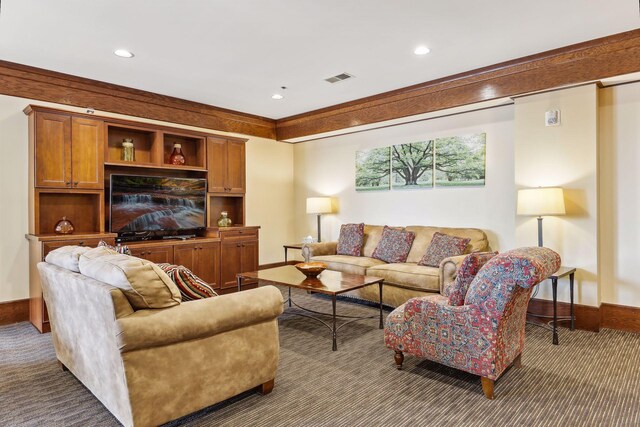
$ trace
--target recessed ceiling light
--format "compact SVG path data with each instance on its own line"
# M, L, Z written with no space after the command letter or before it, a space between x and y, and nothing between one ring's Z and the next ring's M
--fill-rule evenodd
M430 49L428 47L424 46L419 46L414 50L414 54L417 55L425 55L429 53L430 53Z
M115 55L124 58L130 58L134 57L134 54L131 52L125 49L116 49L114 52Z
M273 94L272 97L272 99L276 100L280 100L284 98L284 96L280 94Z

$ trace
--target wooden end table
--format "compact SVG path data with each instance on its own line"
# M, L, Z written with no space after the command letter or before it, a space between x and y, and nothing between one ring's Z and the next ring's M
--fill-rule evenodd
M237 274L238 291L241 291L241 286L244 279L257 281L259 285L276 285L288 287L288 298L285 302L290 306L294 305L301 310L319 315L331 316L332 320L330 324L317 317L303 313L294 313L294 314L313 319L325 325L332 333L333 344L332 350L337 351L337 331L345 325L358 320L373 318L378 316L367 316L363 317L342 315L337 315L336 310L337 295L372 285L379 284L379 329L383 329L382 278L344 273L325 269L317 278L308 278L293 266L285 266ZM325 313L305 308L297 304L292 300L291 293L292 288L318 293L330 296L332 301L332 313ZM337 326L337 317L351 319Z
M283 245L284 251L284 261L286 265L288 262L288 249L295 249L302 250L303 244L304 243L296 243L294 244L287 244Z

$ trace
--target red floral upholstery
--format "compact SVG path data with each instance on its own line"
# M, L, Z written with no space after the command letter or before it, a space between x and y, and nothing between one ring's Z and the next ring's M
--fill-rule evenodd
M488 261L499 253L497 252L486 252L482 253L473 253L468 255L462 262L457 272L456 280L448 284L446 284L443 290L443 295L448 296L448 304L454 306L463 305L467 290L478 272L484 265Z
M406 304L397 308L387 317L384 335L386 346L397 351L425 358L493 380L497 379L503 372L522 352L524 345L524 332L527 306L531 293L531 288L555 272L560 267L560 256L548 248L531 247L512 250L492 257L480 270L470 285L463 305L453 306L449 304L448 298L440 295L410 299Z

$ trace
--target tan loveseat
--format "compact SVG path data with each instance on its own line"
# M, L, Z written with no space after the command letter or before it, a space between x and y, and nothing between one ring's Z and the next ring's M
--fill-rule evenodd
M424 296L442 291L443 285L455 279L457 269L466 255L447 258L441 262L439 267L420 266L417 264L425 253L435 232L471 239L465 253L489 251L489 246L487 237L483 230L472 228L449 228L425 226L408 226L404 228L415 233L415 238L406 262L390 264L371 257L382 236L383 226L364 225L364 244L361 256L336 255L337 242L327 242L307 244L303 246L303 255L313 261L326 262L328 269L357 274L363 274L384 278L383 293L383 302L388 305L397 307L414 297ZM377 285L351 292L351 296L377 302L379 298Z
M159 425L214 404L256 387L264 393L271 392L279 358L279 340L277 318L282 311L282 296L276 287L268 286L228 295L180 303L168 308L135 310L121 289L60 266L42 262L38 266L51 322L53 342L58 360L90 390L124 426L152 426Z

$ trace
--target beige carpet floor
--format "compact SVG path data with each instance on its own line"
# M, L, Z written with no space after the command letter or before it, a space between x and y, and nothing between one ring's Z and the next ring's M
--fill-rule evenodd
M527 325L527 340L522 369L510 369L496 384L496 400L488 401L484 397L477 377L432 363L406 356L404 371L395 370L392 352L385 348L376 320L370 319L350 324L339 330L338 351L332 352L329 330L317 322L286 313L280 317L281 359L274 391L266 396L250 392L170 423L173 426L506 426L640 426L640 335L605 329L598 333L561 329L560 346L552 346L550 331L531 325ZM115 426L120 425L91 393L68 372L61 371L57 365L50 334L40 335L28 322L0 327L0 426ZM295 298L307 306L323 310L330 310L330 301L295 291ZM337 311L347 314L375 314L375 308L339 301Z

